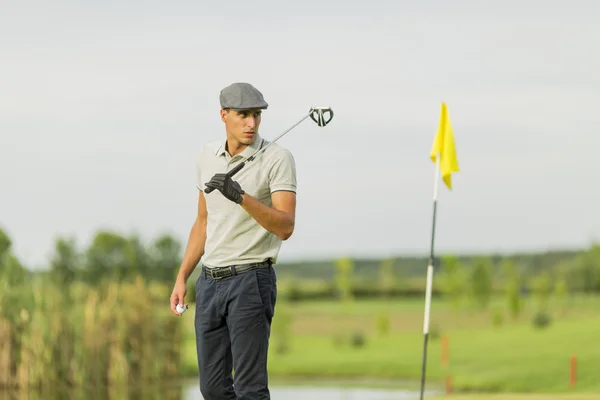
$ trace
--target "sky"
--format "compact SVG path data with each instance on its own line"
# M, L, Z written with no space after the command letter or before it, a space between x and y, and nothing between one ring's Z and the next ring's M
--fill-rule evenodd
M258 87L271 107L264 112L260 134L272 139L303 117L311 106L331 106L336 116L324 129L307 119L278 142L295 156L298 182L297 217L294 235L281 246L280 261L351 256L429 255L435 165L428 159L443 101L447 104L455 136L460 172L454 175L452 192L440 184L435 252L510 252L587 246L600 238L600 192L597 150L600 146L600 80L596 72L600 69L600 3L592 1L533 1L477 2L464 1L306 1L293 3L268 0L250 2L182 1L0 1L0 227L12 237L15 253L29 268L43 268L51 255L56 237L75 236L82 249L99 229L111 229L126 235L137 233L147 242L163 232L173 234L185 244L196 213L195 162L204 143L225 139L224 127L219 118L219 90L233 82L246 81Z

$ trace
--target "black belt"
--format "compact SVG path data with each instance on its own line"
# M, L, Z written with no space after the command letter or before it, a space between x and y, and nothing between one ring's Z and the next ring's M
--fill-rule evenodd
M203 265L202 272L207 276L215 280L217 280L229 277L245 272L256 269L263 268L267 268L272 265L272 261L270 259L263 262L258 263L242 264L222 267L218 267L210 268Z

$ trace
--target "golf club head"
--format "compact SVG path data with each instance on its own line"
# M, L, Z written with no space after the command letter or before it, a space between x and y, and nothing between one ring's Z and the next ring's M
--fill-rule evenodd
M323 127L327 125L332 119L334 115L333 110L329 107L312 107L310 114L311 119L319 125L317 126ZM327 113L328 115L328 119L324 118Z

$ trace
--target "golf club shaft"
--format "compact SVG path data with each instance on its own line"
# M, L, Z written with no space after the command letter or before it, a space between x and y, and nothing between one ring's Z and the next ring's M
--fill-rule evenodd
M312 114L313 110L312 108L305 116L281 134L271 141L265 146L257 151L246 160L237 165L237 166L228 172L227 171L227 175L233 176L241 170L246 164L246 163L254 160L256 156L265 151L270 145L274 143L294 128L301 123ZM210 193L215 189L208 187L205 191L206 194Z

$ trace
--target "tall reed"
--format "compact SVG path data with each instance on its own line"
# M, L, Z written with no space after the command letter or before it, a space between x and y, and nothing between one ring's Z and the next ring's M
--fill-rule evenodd
M180 362L180 351L181 321L168 311L168 293L165 287L147 282L140 276L132 282L108 282L97 287L78 283L65 287L58 285L47 279L40 279L9 288L5 287L0 292L0 387L41 389L42 393L57 387L92 389L97 392L107 390L103 398L127 398L123 391L174 379Z

